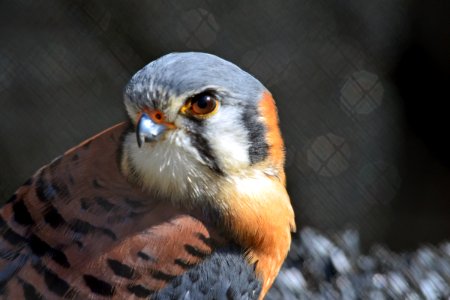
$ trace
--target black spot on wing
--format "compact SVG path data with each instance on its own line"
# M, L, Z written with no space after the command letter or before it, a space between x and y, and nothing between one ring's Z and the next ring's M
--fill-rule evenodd
M11 229L7 229L3 234L3 238L12 245L16 245L20 243L25 241L25 239L21 236L16 233L12 230Z
M57 192L53 185L51 184L44 178L42 172L36 182L36 193L38 197L41 202L45 202L53 200L56 196Z
M154 261L155 263L156 259L155 258L141 251L139 251L138 253L137 251L137 256L141 258L142 259L149 261Z
M51 247L47 243L43 241L35 235L34 234L30 236L29 241L29 245L32 252L36 255L40 257L45 255L49 250Z
M116 241L117 237L114 232L113 232L109 229L105 228L97 227L85 221L83 221L78 219L73 221L69 224L69 228L73 231L77 233L85 235L89 233L94 233L99 232L105 235Z
M53 260L60 265L65 268L69 268L70 264L65 254L61 251L52 247L44 241L37 236L33 234L28 239L29 244L28 242L30 248L34 254L40 257L47 254L51 257L52 261Z
M114 207L114 205L104 198L102 197L96 197L95 200L97 204L107 212L111 211Z
M48 289L48 290L61 297L70 295L70 285L63 279L58 276L55 272L38 262L34 266L38 273L43 274L44 277L44 281Z
M58 211L54 206L50 205L47 209L44 215L44 218L45 222L49 224L52 228L56 228L59 226L60 226L65 223L65 221Z
M150 269L150 274L154 279L166 281L170 281L177 277L176 275L172 275L159 270L156 270Z
M140 212L134 212L132 211L128 213L127 218L132 219L138 218L139 217L143 215L143 213L142 212L138 213Z
M250 144L248 151L251 164L257 163L267 158L268 154L268 149L269 147L266 141L266 130L263 124L259 119L259 115L257 112L257 108L249 106L244 108L244 112L242 116L242 120L245 127L248 133L248 137Z
M215 248L217 245L217 243L211 238L206 237L204 234L198 232L196 235L204 244L212 248Z
M127 289L137 297L142 298L146 298L150 296L150 295L154 293L154 291L146 288L141 285L131 285L127 286Z
M36 290L34 286L21 279L19 279L19 283L22 285L24 297L26 297L23 299L30 300L38 300L43 299L43 296Z
M146 205L140 201L138 200L134 200L127 198L124 199L124 200L126 204L127 204L133 208L139 208L146 207Z
M131 279L132 278L134 274L134 269L129 266L118 261L113 259L108 259L107 261L108 265L114 273L115 275L129 279Z
M174 260L174 263L179 266L183 268L184 269L189 269L195 266L197 264L181 259L178 258Z
M188 253L191 255L202 259L209 255L209 253L201 250L196 247L193 246L189 244L185 244L184 247L187 253Z
M45 173L47 169L44 169L39 175L35 185L36 189L36 194L40 201L44 202L51 201L58 197L66 198L70 196L70 194L66 184L57 178L53 178L50 182L46 177Z
M79 159L79 155L76 153L72 156L71 160L73 161L77 161Z
M14 220L18 223L25 226L30 226L35 224L35 223L30 214L23 200L22 199L18 201L17 201L13 204Z
M63 296L69 291L70 287L70 286L66 281L62 279L55 273L48 269L44 272L44 279L47 286L49 290L62 297Z
M96 227L89 223L81 220L76 220L72 222L71 222L69 226L72 231L85 235L89 233L90 232L94 232L96 228Z
M90 275L83 275L83 278L86 284L90 289L93 293L104 296L108 297L112 297L114 295L115 291L114 287L110 284L94 276Z
M105 228L98 228L99 231L105 235L106 235L113 240L116 240L117 238L116 234L110 230Z
M40 257L41 257L47 253L51 247L45 242L40 239L40 238L33 234L33 235L30 236L29 241L29 246L32 252L36 255Z
M52 185L55 190L56 190L57 196L64 198L66 198L70 196L70 193L68 189L66 184L59 180L53 180Z

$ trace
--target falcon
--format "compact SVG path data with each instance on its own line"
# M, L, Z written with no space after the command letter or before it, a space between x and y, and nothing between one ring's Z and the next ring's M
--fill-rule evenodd
M271 93L256 79L232 63L210 54L189 52L168 54L150 63L134 75L124 90L124 103L130 119L114 126L83 142L40 169L16 191L0 210L0 297L4 299L140 299L262 299L272 284L287 254L291 241L291 232L295 231L294 213L285 186L284 147L278 123L277 109Z

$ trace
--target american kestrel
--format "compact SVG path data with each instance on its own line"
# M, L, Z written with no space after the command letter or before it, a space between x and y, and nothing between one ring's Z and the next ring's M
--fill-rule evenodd
M272 284L287 254L291 241L291 232L295 230L294 213L285 187L284 150L275 103L269 91L256 79L235 65L211 54L189 52L168 54L150 63L132 77L124 91L124 101L130 120L112 127L87 140L42 168L20 188L0 210L0 296L9 299L107 299L111 298L198 299L262 299Z

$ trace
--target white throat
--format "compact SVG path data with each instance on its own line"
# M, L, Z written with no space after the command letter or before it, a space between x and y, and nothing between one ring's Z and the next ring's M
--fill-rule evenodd
M196 150L192 147L188 136L181 131L177 130L166 134L162 140L154 143L144 143L140 149L136 141L135 135L131 133L125 137L122 165L123 170L125 174L136 180L138 184L151 193L175 201L186 201L187 203L207 198L212 199L217 193L218 174L216 174L205 165L201 163L201 159Z

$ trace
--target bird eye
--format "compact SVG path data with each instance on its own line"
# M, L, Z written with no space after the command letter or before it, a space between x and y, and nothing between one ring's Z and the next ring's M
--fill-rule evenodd
M199 117L209 117L211 114L216 112L218 107L218 101L214 95L209 92L203 92L192 97L187 100L186 104L188 107L189 112L193 115Z

